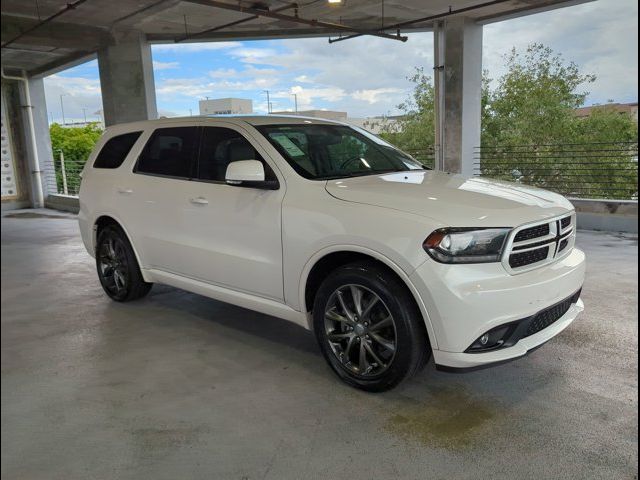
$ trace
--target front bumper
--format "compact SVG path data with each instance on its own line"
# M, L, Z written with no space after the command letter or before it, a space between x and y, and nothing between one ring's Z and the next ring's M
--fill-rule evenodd
M432 342L435 365L457 369L471 369L520 357L564 330L585 307L579 299L555 322L534 334L520 339L513 345L490 351L469 353L465 352L482 334L498 326L527 319L573 295L582 287L585 275L585 256L581 250L574 248L570 254L554 263L519 275L509 275L500 264L446 265L429 261L420 266L411 276L412 281L419 291L425 304L434 337Z
M439 351L434 351L434 360L438 369L448 371L460 371L477 369L514 360L525 355L543 344L558 334L573 322L578 315L585 309L582 300L577 300L561 318L548 327L534 335L521 339L513 346L483 353L459 353Z

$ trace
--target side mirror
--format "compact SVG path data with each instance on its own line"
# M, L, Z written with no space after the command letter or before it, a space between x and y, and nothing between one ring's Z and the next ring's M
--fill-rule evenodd
M267 189L278 189L278 184L277 180L269 181L265 180L265 173L263 163L257 160L238 160L229 163L226 170L225 179L226 183L230 185L248 187Z

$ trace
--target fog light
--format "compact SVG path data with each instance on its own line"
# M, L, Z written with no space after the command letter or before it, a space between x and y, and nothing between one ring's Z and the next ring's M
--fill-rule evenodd
M475 353L497 349L506 346L507 341L516 328L516 324L512 324L510 325L505 325L497 327L485 333L476 340L466 351L468 353Z

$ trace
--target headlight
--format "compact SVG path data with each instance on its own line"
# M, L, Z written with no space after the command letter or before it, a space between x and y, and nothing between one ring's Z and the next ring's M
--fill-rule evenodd
M484 229L470 228L445 228L434 231L423 243L424 250L436 261L444 263L479 263L500 262L503 250L510 228L488 228Z

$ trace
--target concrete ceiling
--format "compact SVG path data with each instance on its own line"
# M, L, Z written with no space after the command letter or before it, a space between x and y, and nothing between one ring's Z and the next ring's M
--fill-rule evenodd
M254 39L350 35L345 26L360 31L381 32L381 25L395 27L385 31L389 35L396 35L395 24L441 15L468 9L461 13L481 23L487 23L503 19L575 4L583 2L579 0L390 0L343 0L342 4L331 4L326 0L301 0L294 9L287 0L267 0L259 2L219 0L217 7L212 0L67 0L3 0L1 4L2 25L1 29L2 65L6 70L24 70L31 75L45 74L87 58L109 43L115 30L135 30L145 33L150 42L191 42ZM220 7L225 5L231 7L239 6L274 11L291 6L281 11L281 15L293 16L297 13L301 19L316 20L321 24L312 25L298 23L281 18L259 17L214 31L210 29L252 17L251 13L228 10ZM434 18L401 27L401 33L430 30L433 26ZM56 13L56 18L41 23ZM76 6L70 9L67 4Z

